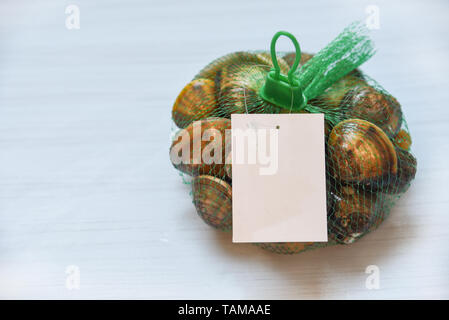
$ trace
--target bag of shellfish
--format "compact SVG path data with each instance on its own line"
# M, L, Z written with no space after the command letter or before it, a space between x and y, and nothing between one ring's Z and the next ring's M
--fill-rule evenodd
M399 102L373 79L358 68L374 55L374 47L365 25L356 22L350 25L323 49L316 54L301 52L294 37L285 31L276 34L271 44L271 51L239 51L222 56L207 65L182 89L173 106L172 117L177 130L170 148L170 157L174 166L191 186L193 202L199 216L212 227L225 231L232 231L232 176L231 145L225 137L231 129L231 114L324 113L325 167L328 242L277 242L257 243L259 247L276 253L291 254L324 246L353 243L374 230L387 218L393 205L408 188L416 173L417 162L411 151L411 137ZM275 40L282 35L288 36L295 44L295 52L275 53ZM212 157L214 161L201 161L201 150L207 149L210 141L218 142L223 152ZM282 85L283 89L270 90L270 81ZM215 129L207 138L202 140L203 134L209 129Z

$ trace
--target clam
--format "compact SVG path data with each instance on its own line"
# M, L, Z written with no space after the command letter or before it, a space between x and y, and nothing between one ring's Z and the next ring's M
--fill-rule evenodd
M347 118L360 118L372 122L382 129L389 137L394 137L398 132L402 123L402 114L401 107L397 100L392 96L378 90L369 85L365 84L356 86L347 93L340 105Z
M229 117L233 113L253 113L262 112L267 104L259 95L259 90L264 84L267 73L270 69L268 65L249 65L235 66L230 66L223 69L220 81L219 105L221 114L219 116Z
M396 148L397 157L398 161L398 166L397 175L393 176L390 182L384 191L391 194L397 194L405 192L409 187L411 182L414 178L416 174L417 166L417 160L412 154L407 151L400 148Z
M200 175L193 179L192 184L193 202L200 217L208 224L216 228L223 230L230 230L232 226L232 190L230 185L224 181L215 177L207 175Z
M329 136L331 132L332 128L332 124L328 121L325 120L324 126L325 138L327 139Z
M225 176L224 168L226 151L225 150L226 142L229 138L231 126L231 120L224 118L212 117L203 120L195 121L184 129L177 133L172 143L170 150L170 157L173 164L178 170L193 176L205 174L221 177Z
M264 100L259 96L259 92L265 82L267 74L271 70L272 66L270 59L265 53L259 53L257 62L249 61L241 62L237 64L228 65L222 69L221 73L217 77L217 81L219 89L219 100L220 116L228 117L233 113L278 113L282 111L280 108L269 103ZM285 61L277 59L282 73L287 73L289 68Z
M296 57L296 53L294 52L289 52L282 57L285 62L290 66L288 67L292 67L294 63ZM311 58L315 55L304 52L302 52L299 64L299 67L303 66L303 65L311 59Z
M394 144L400 148L406 151L408 151L409 150L412 143L411 138L409 134L406 130L403 129L402 128L394 138Z
M341 186L335 193L331 193L330 196L333 197L333 203L328 214L328 227L329 237L340 243L348 244L353 242L368 232L373 225L379 225L383 217L383 212L381 203L377 201L376 194L361 190L357 190L351 186Z
M213 115L217 106L217 102L215 90L215 85L214 81L207 79L196 79L187 84L178 96L174 104L172 112L172 117L176 125L181 128L184 128L194 121L209 117Z
M226 157L225 168L224 168L226 176L231 180L232 180L232 153L228 153L228 155Z
M272 66L271 57L269 53L262 52L258 53L244 52L235 52L226 55L215 60L205 67L196 75L194 79L204 78L209 79L215 81L225 67L231 66L246 65L250 64L255 65L265 65Z
M349 91L350 92L353 87L366 83L363 77L359 71L356 68L354 71L348 74L335 82L322 94L316 98L311 100L310 103L315 105L320 106L326 109L339 109L341 104Z
M294 254L299 253L308 249L309 248L311 248L314 243L312 242L276 242L272 243L259 243L256 245L265 250L280 254Z
M254 53L257 57L260 62L265 65L270 65L268 66L273 67L271 53L267 51L261 51L263 52ZM284 61L281 57L277 57L278 63L280 67L283 72L288 72L289 68L289 67L285 60Z
M349 183L361 184L367 186L375 186L380 185L397 174L397 157L395 149L392 143L384 132L377 126L367 121L358 119L349 119L339 123L332 129L328 141L328 150L330 154L330 166L336 179Z

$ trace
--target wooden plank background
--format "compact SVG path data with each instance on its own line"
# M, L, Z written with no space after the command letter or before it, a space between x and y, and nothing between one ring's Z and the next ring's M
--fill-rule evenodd
M358 299L403 298L449 298L449 165L449 50L447 38L449 5L447 1L260 1L173 1L3 0L0 4L0 298L280 298L291 299L314 298ZM367 5L378 5L381 29L372 31L378 52L362 69L379 82L402 102L413 137L413 149L419 164L416 180L394 209L389 219L376 231L353 245L321 249L294 256L278 256L249 245L233 245L229 234L222 234L206 226L196 215L186 187L169 162L168 151L171 128L170 112L173 102L182 87L209 61L226 53L238 50L267 49L273 33L283 28L297 35L304 50L316 52L353 20L366 18ZM80 8L80 30L67 30L65 9L71 3ZM380 289L368 290L365 285L367 265L377 265L380 269ZM72 264L80 270L80 289L68 290L66 268ZM278 49L290 50L290 42L280 39Z

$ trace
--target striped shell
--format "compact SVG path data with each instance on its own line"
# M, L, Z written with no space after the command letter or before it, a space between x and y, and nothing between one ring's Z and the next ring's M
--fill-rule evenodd
M400 148L406 151L408 151L409 150L412 143L411 137L407 131L403 129L401 129L395 137L394 140L394 144Z
M231 180L232 180L232 154L233 153L229 152L226 158L225 169L226 176Z
M360 85L350 90L346 95L340 107L345 110L345 116L348 118L360 118L371 122L379 127L390 137L394 137L398 132L402 124L402 115L401 106L395 98L387 94L383 93L368 85Z
M296 53L294 52L289 52L282 57L285 62L290 66L288 67L292 67L296 57ZM300 67L310 60L310 59L315 55L304 52L302 52L299 64L299 68Z
M397 174L392 177L390 184L386 187L384 191L391 194L397 194L406 192L410 185L411 181L415 178L417 167L417 161L415 157L409 152L399 148L396 149L398 161L398 167Z
M194 79L204 78L209 79L215 81L216 78L221 72L225 67L234 65L247 64L249 63L254 64L266 64L266 58L253 53L247 52L233 52L215 60L205 67L196 75Z
M350 119L341 122L334 127L329 137L328 144L330 155L330 159L334 177L342 181L350 183L358 183L366 185L382 185L397 173L397 156L394 146L384 132L378 127L370 122L358 119Z
M232 226L232 190L230 185L224 181L215 177L207 175L202 175L194 178L192 184L193 201L197 211L201 218L208 224L216 228L223 230L230 230Z
M198 79L192 81L184 87L184 88L178 96L173 106L172 115L173 120L178 127L183 128L187 127L191 122L212 116L216 110L217 104L214 81L207 79Z
M209 79L215 81L220 75L224 68L231 66L248 65L248 64L257 65L267 65L272 67L271 55L267 52L261 52L257 53L245 52L240 51L238 52L234 52L221 57L215 60L201 70L193 79L201 79L199 78ZM281 68L285 66L285 61L284 63L280 62Z
M170 150L170 157L174 167L183 172L193 176L205 174L221 177L225 176L224 168L226 152L226 141L229 141L229 138L231 126L231 120L224 118L213 117L194 122L184 129L177 133L172 143ZM204 155L211 155L211 163L206 163ZM203 141L205 131L211 134L210 138ZM184 158L182 162L179 161L180 157ZM222 154L214 154L219 151Z
M220 116L228 117L233 113L277 113L281 112L281 108L275 106L268 103L259 96L259 92L265 82L267 74L272 69L271 58L267 53L258 53L253 61L241 61L238 63L228 65L218 74L216 79L219 89L218 102L221 112ZM278 59L278 62L283 73L287 73L289 68L285 61Z
M333 203L330 210L328 218L328 230L330 238L340 243L348 244L355 241L366 233L373 225L378 225L383 218L383 213L380 204L378 204L376 195L367 191L357 190L350 186L340 187L338 191L330 194L333 199Z
M355 86L366 83L363 77L358 70L354 70L354 71L343 77L331 85L323 94L316 98L310 101L310 103L324 108L325 109L338 109L345 98L348 92Z
M265 250L280 254L294 254L299 253L306 250L306 249L310 247L315 243L311 242L275 242L271 243L257 243L256 245Z

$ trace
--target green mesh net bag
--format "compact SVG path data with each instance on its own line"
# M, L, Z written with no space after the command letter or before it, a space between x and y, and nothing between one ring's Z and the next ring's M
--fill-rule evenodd
M410 150L411 138L399 102L375 81L357 68L374 54L373 45L362 23L353 23L317 54L302 53L295 38L287 32L278 32L271 43L271 51L237 52L223 56L204 67L181 92L174 103L172 115L176 128L170 151L171 160L175 168L179 170L185 182L191 185L193 202L200 217L211 226L224 231L232 231L232 178L230 144L226 138L231 128L230 116L234 113L323 113L325 118L326 178L328 229L328 243L302 243L298 242L260 243L259 247L276 253L291 254L319 247L340 244L350 244L377 228L387 217L393 205L408 188L415 175L417 163ZM276 53L275 44L280 35L287 36L294 42L296 52ZM212 151L209 161L203 161L200 155ZM224 151L214 153L213 143Z

